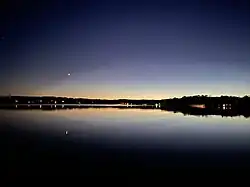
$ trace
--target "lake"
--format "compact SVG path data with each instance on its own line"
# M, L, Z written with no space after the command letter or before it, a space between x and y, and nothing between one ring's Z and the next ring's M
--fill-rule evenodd
M5 150L8 161L8 171L10 175L29 175L38 173L54 175L58 174L62 175L71 173L77 170L77 174L89 173L94 173L98 171L108 170L112 173L123 172L126 170L121 168L136 168L145 171L145 167L150 170L160 167L168 168L185 167L215 167L219 166L242 167L248 167L250 164L249 160L250 146L250 119L242 117L228 117L214 116L200 117L165 111L157 109L138 109L128 108L124 109L112 108L80 108L76 109L46 110L0 110L1 128L1 143Z

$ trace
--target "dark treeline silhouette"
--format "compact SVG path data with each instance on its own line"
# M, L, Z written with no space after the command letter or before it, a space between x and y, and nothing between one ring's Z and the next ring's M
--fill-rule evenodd
M202 96L196 95L198 96L193 96L187 97L185 96L181 98L164 99L158 100L147 100L119 99L115 99L111 100L105 99L99 99L77 98L62 97L48 96L40 96L42 97L36 96L0 96L0 104L128 104L126 103L133 104L141 104L154 105L160 102L162 106L171 106L180 107L192 105L204 105L208 108L214 108L223 107L223 104L226 104L226 107L232 107L230 108L241 107L248 108L250 101L250 97L248 96L241 97L229 96L213 97L209 97L205 95L200 95Z
M112 106L113 105L105 106L98 106L70 105L8 105L8 106L1 107L5 109L17 110L21 109L32 110L67 110L93 108L97 109L106 108L113 108L122 110L131 109L144 109L142 110L148 109L153 110L151 109L166 111L177 113L177 112L182 113L185 115L192 115L196 116L205 117L211 115L219 115L223 117L229 117L244 116L245 118L249 118L250 116L250 112L249 110L245 111L244 110L240 111L232 109L222 110L214 110L206 108L187 107L183 107L178 109L175 107L168 106L162 107L160 108L152 105L142 106L125 106L127 105L121 106L116 105Z
M239 109L241 108L248 109L250 105L250 97L246 96L242 97L229 96L213 97L209 97L205 95L199 96L193 96L187 97L185 96L181 98L166 99L161 102L163 106L170 106L180 108L184 107L188 107L191 105L204 105L205 108L212 109Z
M91 106L90 104L89 106L83 105L8 105L10 106L5 106L1 108L8 109L14 110L13 109L17 110L21 109L32 110L40 109L38 110L56 110L79 109L95 108L96 109L107 108L124 109L152 109L161 109L156 107L152 105L142 106L129 106L123 105L125 106L114 105L102 106L96 105Z
M250 116L250 111L248 110L226 109L228 110L212 109L204 108L186 107L179 108L179 109L171 107L165 107L160 109L168 111L172 111L175 113L181 113L185 115L190 115L202 117L208 117L206 116L216 115L224 117L231 117L244 116L245 118L249 118Z
M155 103L159 103L162 101L160 100L141 100L121 99L112 100L104 99L97 99L77 98L62 97L48 96L34 97L28 96L3 96L1 97L0 98L0 104L48 104L128 104L126 103L133 104L141 104L154 105Z
M214 97L210 97L202 95L201 96L197 95L198 96L185 96L181 98L166 99L158 100L140 100L120 99L114 100L96 99L78 98L74 98L46 96L39 97L19 96L8 96L0 97L0 108L19 109L39 109L46 110L63 109L84 108L88 108L91 106L84 106L81 104L108 104L110 105L121 104L125 106L108 106L110 107L123 109L130 108L127 104L140 105L145 105L143 106L132 107L134 108L149 109L156 108L164 110L183 113L185 115L190 115L205 116L209 115L234 116L239 116L250 117L250 96L239 97L229 96ZM107 106L93 106L91 107L100 108Z
M205 95L199 96L193 96L187 97L185 96L181 98L177 98L162 100L161 105L164 109L177 112L181 112L185 114L196 115L204 116L209 115L233 116L237 116L242 115L246 117L250 117L250 97L246 96L242 97L229 96L213 97L203 96Z

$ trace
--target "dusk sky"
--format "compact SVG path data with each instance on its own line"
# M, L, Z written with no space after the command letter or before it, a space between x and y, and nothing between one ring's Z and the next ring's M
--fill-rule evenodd
M245 0L202 0L191 1L185 0L164 1L154 0L150 1L124 0L113 0L65 1L61 0L41 1L17 1L9 0L1 6L0 45L0 95L47 95L98 98L138 98L159 99L189 95L203 94L215 96L220 95L236 95L241 96L250 94L250 1Z

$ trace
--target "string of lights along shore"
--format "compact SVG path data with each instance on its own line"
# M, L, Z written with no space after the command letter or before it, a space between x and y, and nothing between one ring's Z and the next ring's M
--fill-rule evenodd
M26 95L43 96L47 95L71 97L110 99L160 99L196 95L209 95L213 96L228 95L241 97L250 93L250 1L246 0L206 0L202 1L194 0L187 1L183 0L118 0L88 0L84 1L64 0L38 1L34 2L13 0L2 4L2 22L0 28L0 95Z

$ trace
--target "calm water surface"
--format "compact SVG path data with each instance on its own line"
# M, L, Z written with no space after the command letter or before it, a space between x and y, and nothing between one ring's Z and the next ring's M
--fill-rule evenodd
M119 174L124 175L133 175L138 176L138 174L155 173L161 171L165 174L168 169L173 173L173 168L196 168L233 167L232 171L237 172L237 168L243 167L245 169L250 167L250 122L249 118L240 117L230 118L223 118L220 116L198 117L194 116L185 116L180 113L174 113L160 110L126 109L104 108L100 109L94 108L84 108L86 109L54 110L0 110L0 138L2 155L6 156L7 164L8 168L7 172L10 176L53 175L67 176L70 175L115 175Z
M102 108L100 109L94 108L89 108L85 109L55 110L48 111L36 110L1 110L1 120L6 122L13 128L21 129L22 131L32 133L39 133L44 136L49 135L66 139L81 141L89 140L114 147L134 147L138 149L150 148L155 149L208 149L248 149L250 146L250 119L242 117L224 118L217 116L200 117L194 116L185 116L180 113L175 113L158 110L128 109Z

